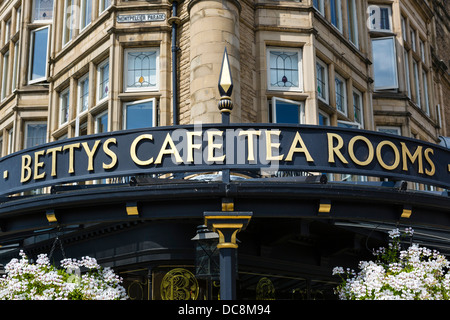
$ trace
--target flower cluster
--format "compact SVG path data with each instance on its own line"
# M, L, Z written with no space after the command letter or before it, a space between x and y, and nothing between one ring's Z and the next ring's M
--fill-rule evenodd
M343 300L450 300L450 274L448 270L450 263L443 255L436 251L414 244L405 250L401 250L400 244L401 234L399 230L395 229L389 233L392 240L388 248L381 248L375 251L376 261L361 261L359 265L360 273L350 270L345 270L341 267L333 268L333 273L341 276L342 282L334 291ZM404 234L412 235L413 229L407 229Z
M125 290L121 285L122 279L118 276L109 268L103 268L97 264L96 259L89 257L84 257L80 260L72 259L65 259L61 261L61 269L58 269L51 265L46 254L42 254L38 256L35 265L30 262L22 250L20 253L21 259L12 259L5 267L6 274L0 280L0 300L122 300L127 298ZM87 272L81 274L81 268L86 268Z

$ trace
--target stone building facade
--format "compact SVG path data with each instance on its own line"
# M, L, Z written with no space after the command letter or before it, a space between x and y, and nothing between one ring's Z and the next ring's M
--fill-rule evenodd
M176 1L176 13L171 1L26 1L2 1L1 8L1 76L2 100L0 106L3 156L36 143L107 131L114 131L140 126L169 126L175 121L184 124L199 122L210 123L219 122L217 80L225 46L229 54L234 84L232 122L274 122L275 111L290 106L299 110L299 123L354 127L394 133L438 143L440 135L447 136L448 76L445 49L448 44L448 14L443 1L356 1L352 0L276 1ZM293 79L272 79L281 68L290 68ZM131 116L140 112L150 120L143 123L132 123ZM127 83L137 71L147 72L141 84L137 75L134 83ZM176 90L177 114L173 117L173 86ZM154 15L146 20L135 20L140 13ZM172 66L176 66L177 83L172 84ZM172 50L172 33L176 29L176 51ZM132 61L147 70L132 70Z
M142 128L203 123L221 123L218 83L225 47L228 54L233 82L231 123L288 123L370 130L405 136L439 144L441 136L450 136L450 120L448 58L448 2L436 0L115 0L4 0L0 2L0 157L47 142L95 134ZM144 189L138 198L149 216L106 221L100 219L122 213L120 206L132 204L137 211L134 186L126 184L127 189L100 190L78 208L77 199L65 202L64 195L59 194L61 211L76 217L80 211L94 221L92 226L80 224L72 234L68 230L65 244L73 253L82 255L93 252L104 262L123 268L123 275L130 276L139 265L139 281L146 281L145 290L151 299L151 276L160 282L169 266L160 267L157 263L193 264L191 239L198 221L188 214L200 212L223 201L221 194L212 197L210 191L187 199L171 193L161 195ZM271 216L253 219L248 233L242 235L247 277L252 277L255 269L261 273L279 271L283 279L308 273L317 284L329 286L331 262L342 262L349 255L356 259L374 230L370 230L365 234L347 230L347 224L333 226L326 217L297 217L298 212L281 220L274 209ZM352 183L345 196L345 206L364 215L366 210L375 215L370 191L352 190ZM51 237L43 241L46 226L41 236L24 232L20 241L28 250L48 249ZM264 194L253 199L251 189L243 198L255 206L264 207ZM336 174L328 179L362 181L373 178ZM397 193L385 192L386 203L397 205ZM315 199L305 199L292 192L292 198L307 205ZM55 201L51 192L41 197L47 206ZM189 185L181 185L177 192L194 192ZM410 188L432 190L431 186L411 184ZM363 192L367 206L355 204ZM1 214L5 221L14 214L16 209ZM6 234L3 239L15 244L15 235ZM38 217L40 206L31 204L31 211ZM280 189L271 205L278 205L278 195L287 191ZM10 202L0 209L5 211L15 205ZM386 204L388 214L397 214ZM3 219L0 223L0 233L4 234ZM317 214L316 202L310 207Z

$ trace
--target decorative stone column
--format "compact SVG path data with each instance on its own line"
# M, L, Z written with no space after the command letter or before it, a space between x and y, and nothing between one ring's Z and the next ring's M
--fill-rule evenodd
M240 100L240 46L239 25L240 5L238 0L191 0L188 6L190 21L190 75L191 123L200 121L204 123L222 123L221 114L217 107L220 96L217 86L221 68L224 50L227 49L233 81L233 92L232 99L234 107L231 116L231 122L240 122L241 107Z

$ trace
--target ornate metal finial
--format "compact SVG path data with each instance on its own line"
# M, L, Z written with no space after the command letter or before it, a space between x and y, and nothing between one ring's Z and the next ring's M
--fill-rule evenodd
M230 65L229 62L226 48L225 47L221 69L218 86L221 97L218 106L219 110L223 113L225 112L230 113L233 107L233 104L231 100L231 96L233 88L233 84Z

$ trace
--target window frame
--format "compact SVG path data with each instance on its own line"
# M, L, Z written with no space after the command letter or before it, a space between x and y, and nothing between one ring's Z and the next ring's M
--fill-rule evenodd
M21 4L18 8L17 6L16 13L15 29L15 33L19 32L20 28L20 24L22 19L21 18L22 7Z
M318 121L319 119L318 125L321 125L320 122L320 116L321 116L326 120L326 124L323 124L323 126L329 126L331 125L330 116L329 114L319 109L318 114Z
M12 18L10 17L5 23L5 27L4 42L5 44L9 42L11 38L11 30L12 32L11 26L12 22Z
M14 144L15 140L14 142L15 137L14 132L14 124L11 128L7 129L8 139L7 153L8 155L14 153L15 148Z
M151 127L156 127L157 125L156 116L157 118L157 107L156 102L157 102L155 97L152 97L154 98L150 98L141 100L135 100L127 102L124 102L122 106L122 129L125 130L134 130L132 129L128 129L127 126L127 121L128 113L127 106L145 103L151 101L152 101L153 105L152 116L152 122Z
M58 118L59 127L61 127L65 125L69 122L70 118L70 93L70 87L67 87L59 93L59 120ZM66 105L67 111L67 118L63 123L62 120L62 109L63 103L62 105L63 100L63 96L64 96L67 95L67 107Z
M46 129L45 131L45 135L43 144L45 144L47 141L47 122L45 121L26 121L24 124L25 127L24 132L24 145L23 143L24 149L25 149L33 147L34 146L28 146L28 125L33 124L40 124L45 125ZM33 145L36 146L38 145Z
M422 70L422 74L423 92L424 104L425 110L424 110L427 115L430 116L430 108L429 97L428 78L428 74L423 68Z
M315 4L313 0L313 7L323 16L325 16L325 11L324 0L316 0L318 5L318 6L317 8Z
M394 36L389 36L387 37L373 38L371 39L372 49L372 60L374 68L374 89L375 91L386 90L391 90L398 89L399 84L398 83L398 69L396 49L396 41ZM395 75L393 78L395 79L395 84L393 85L385 85L377 87L376 84L375 66L376 64L374 53L375 53L374 47L374 41L381 41L384 40L391 40L392 42L393 55L392 56L394 65L395 63L395 68L393 68Z
M409 63L409 53L405 48L404 51L404 55L403 60L404 58L405 77L406 87L407 91L407 95L410 99L412 95L411 90L410 76Z
M343 33L343 17L342 6L342 2L341 0L329 0L330 10L330 21L333 26L342 33ZM331 11L331 5L332 1L335 5L336 13L336 17L338 21L336 21L337 25L333 23L333 17Z
M30 47L29 52L28 79L28 84L32 84L40 82L46 81L48 76L48 69L49 51L49 47L51 31L51 25L47 25L42 27L31 30L30 31ZM32 80L32 69L34 65L34 61L32 58L34 51L34 40L36 38L32 35L36 33L36 32L44 30L44 29L48 29L47 34L47 47L45 61L45 76Z
M400 136L402 135L402 131L401 127L397 126L388 126L384 125L386 126L376 126L376 131L379 132L387 134L399 135ZM397 131L397 134L386 132L381 130L392 130Z
M280 47L267 47L266 52L267 74L267 90L272 91L288 91L303 92L303 72L302 63L303 59L302 55L303 51L302 48ZM270 57L272 51L291 52L297 53L298 57L297 65L298 65L297 71L298 75L298 86L284 87L276 87L271 85L271 81L270 72L271 72Z
M53 21L54 14L55 2L54 0L52 2L52 18L50 19L35 19L36 15L36 0L33 0L32 7L31 22L34 23L48 23L52 21Z
M62 37L61 42L62 40L62 46L63 48L70 43L73 39L73 26L69 27L67 23L69 14L73 14L74 13L67 10L73 6L74 6L74 0L64 0L63 20ZM66 32L66 29L70 31Z
M271 100L271 106L270 110L271 114L271 123L278 123L276 119L276 102L278 101L295 105L299 105L299 120L298 124L304 124L306 123L305 114L305 104L303 101L299 101L293 100L277 97L272 97Z
M413 57L413 70L414 76L415 96L415 102L418 107L421 108L422 104L421 103L422 94L420 85L419 72L419 68L418 63Z
M96 115L95 114L94 121L94 130L95 134L103 133L105 132L109 132L109 126L108 126L107 130L103 132L99 132L98 127L98 120L102 118L102 117L106 115L107 117L107 126L108 124L109 118L109 114L108 110L104 110L106 111L101 112Z
M417 40L416 42L417 33L415 29L411 27L410 28L410 41L411 47L414 52L417 52Z
M420 37L419 40L419 48L421 59L421 60L424 64L426 61L425 44L425 43Z
M392 33L393 31L393 23L392 10L392 6L389 4L384 5L378 4L370 4L367 9L368 17L368 21L367 25L369 29L369 31L377 32L381 32ZM381 8L389 10L388 11L388 12L389 29L382 29L381 26ZM376 7L379 9L380 17L380 22L379 24L380 28L377 28L377 23L372 23L371 12L370 8L374 8L372 7Z
M88 72L78 79L77 88L77 115L81 115L87 112L89 109L90 89L89 81L90 82L89 76L89 72ZM87 80L87 90L88 88L87 95L87 105L85 110L82 110L83 104L82 97L83 99L83 91L84 85Z
M92 23L92 19L93 5L92 0L80 0L80 9L79 22L79 26L80 32L86 28ZM86 11L87 6L87 3L90 3L90 12L89 19ZM86 23L86 22L88 18L88 23Z
M360 126L360 128L364 128L364 106L363 93L359 90L357 88L353 87L352 90L352 100L353 114L355 114L355 93L358 97L359 102L360 118L360 122L356 121L355 117L354 119L354 122L359 124Z
M11 91L14 92L18 89L19 64L19 41L15 41L17 42L14 45L14 55L13 60L14 58L13 64L12 77L11 86L12 84Z
M338 120L337 122L337 126L342 128L357 129L362 129L362 128L361 124L355 121L350 121ZM339 124L343 124L345 126L339 126Z
M109 91L110 85L110 67L109 58L107 58L100 62L97 66L97 73L96 94L96 99L97 103L100 103L108 99L110 95L110 89ZM102 82L102 69L106 66L104 65L108 64L108 92L106 96L102 98L100 98L102 92L101 88Z
M404 42L407 41L407 34L406 19L403 15L402 13L401 16L401 24L402 38Z
M356 0L347 0L347 10L348 30L348 34L349 40L355 47L359 49L359 44L358 15L357 4ZM351 12L350 7L350 2L352 5L353 10ZM354 34L352 35L351 25L353 25L353 32ZM353 42L352 38L355 37L354 41Z
M329 82L328 75L329 77L328 70L328 64L327 64L322 60L320 58L316 57L316 81L317 85L316 87L318 99L319 99L327 104L329 104ZM319 87L318 82L318 75L317 64L318 64L323 68L324 72L323 77L325 78L323 79L324 85L324 90L323 90L325 97L320 97L318 90Z
M124 48L123 79L123 88L124 92L137 92L148 91L152 92L159 91L160 85L160 74L161 70L160 63L160 47L141 47L137 48ZM155 73L156 79L156 85L152 87L128 87L128 52L143 52L145 51L151 52L152 51L156 52L156 62L155 60L156 69Z
M99 15L103 13L105 11L110 7L111 7L111 0L109 0L109 5L107 7L103 7L104 5L104 1L106 0L99 0Z
M337 72L335 74L334 85L335 83L335 96L336 110L347 117L348 115L348 106L347 87L347 83L346 79ZM336 84L336 80L340 80L338 81L342 82L343 88L342 87L343 96L342 101L343 99L343 105L344 111L338 109L337 99L338 97L337 96L338 94Z
M2 71L1 94L0 101L4 100L8 97L9 93L8 87L10 70L9 69L10 53L8 49L2 56Z

